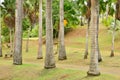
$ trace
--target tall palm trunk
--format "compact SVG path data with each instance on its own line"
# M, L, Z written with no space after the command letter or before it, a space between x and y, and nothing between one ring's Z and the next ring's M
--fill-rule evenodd
M10 32L10 52L13 53L13 45L12 34L12 28L9 28Z
M88 57L88 46L89 36L89 32L90 20L88 18L88 25L86 31L86 45L84 58L85 59L89 58Z
M45 64L44 68L47 69L51 68L55 68L56 66L55 65L55 61L53 51L53 30L52 17L52 0L46 0L46 51Z
M29 41L30 33L30 26L28 30L27 32L28 32L26 44L26 52L30 51L29 50L29 46L28 48L29 45Z
M59 39L59 55L58 59L60 60L64 60L67 59L66 54L65 46L64 39L64 0L60 0L60 26Z
M115 17L114 28L112 32L112 44L110 57L113 57L114 55L114 45L115 37L115 33L116 23L116 19Z
M16 14L15 18L16 16L15 23L15 47L14 45L15 48L14 49L13 62L14 65L21 65L22 63L22 13L23 11L22 10L23 6L22 8L23 0L16 0Z
M99 0L91 0L91 17L90 28L91 42L91 54L90 67L88 73L88 75L92 75L95 76L100 75L100 73L98 67L98 54L97 43L97 39L98 35L97 37L98 33L98 29L97 28L99 23L98 18L99 20Z
M40 0L39 3L39 42L38 47L39 45L38 50L38 54L37 59L42 59L43 58L42 53L42 0Z
M97 43L98 55L98 62L102 62L102 57L100 52L99 43L99 38L98 40L99 36L98 38L99 33L98 35L99 31L99 19L96 21L98 21L97 28L97 41L96 39ZM99 18L99 17L98 16L98 18Z
M1 19L1 6L0 8L0 57L2 57L2 45L1 32L2 30L1 29L2 25L1 27L2 24Z

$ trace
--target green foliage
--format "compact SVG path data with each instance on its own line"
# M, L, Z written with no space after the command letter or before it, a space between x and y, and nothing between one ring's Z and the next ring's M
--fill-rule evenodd
M108 16L107 20L105 17L102 22L106 27L110 27L112 22L114 21L113 17L109 16Z
M2 29L2 33L1 31L2 37L2 42L9 42L9 37L10 39L9 35L9 31L8 27L3 26Z

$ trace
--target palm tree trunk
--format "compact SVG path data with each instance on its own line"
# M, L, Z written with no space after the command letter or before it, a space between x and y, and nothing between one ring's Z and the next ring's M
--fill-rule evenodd
M39 45L38 50L38 54L37 59L42 59L43 58L42 53L42 0L40 0L39 3L39 42L38 47Z
M26 44L26 52L30 51L29 50L29 43L30 33L31 25L28 30L28 34Z
M22 63L22 15L23 17L22 12L23 12L22 9L23 11L22 3L23 5L23 0L16 0L16 14L15 27L16 25L15 30L15 47L14 45L15 48L14 49L13 62L14 65L21 65Z
M99 20L99 1L97 0L91 0L91 18L90 27L91 41L91 54L90 67L88 73L88 75L96 76L100 75L100 73L98 67L98 55L97 42L98 32L97 28L99 23L98 18Z
M52 17L52 0L46 0L46 51L45 64L44 68L47 69L51 68L55 68L56 66L55 65L55 61L53 51L53 30Z
M88 46L89 36L89 32L90 20L88 18L88 25L86 31L87 29L86 34L86 45L84 58L85 59L89 58L88 57Z
M60 27L59 40L59 55L58 59L60 60L64 60L67 59L66 54L65 46L64 39L64 0L60 0Z
M0 57L2 57L2 44L1 31L2 31L1 28L2 27L1 24L2 26L1 17L1 6L0 8Z
M12 28L9 28L10 32L10 53L13 53L13 45L12 34Z
M114 24L115 22L114 27L112 34L112 44L110 57L114 57L114 45L115 37L115 33L116 23L116 19L115 17L115 21Z
M99 43L99 38L98 40L99 36L98 37L99 33L99 17L98 15L97 24L98 22L97 27L97 40L96 38L98 52L98 62L102 62L102 57L100 52Z

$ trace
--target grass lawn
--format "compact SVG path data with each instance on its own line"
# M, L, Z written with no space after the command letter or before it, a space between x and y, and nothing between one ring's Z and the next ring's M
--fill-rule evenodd
M58 61L58 54L55 55L56 64L56 68L54 69L47 69L49 70L44 69L44 59L40 60L37 60L37 54L38 44L37 39L34 39L30 40L29 48L29 52L27 54L25 51L26 41L23 41L23 65L13 65L12 62L12 58L3 58L5 57L0 58L0 80L120 80L120 45L119 47L120 43L119 41L120 39L118 36L115 42L115 57L111 58L109 57L110 53L111 45L111 35L107 30L106 28L102 27L100 29L100 33L99 40L100 48L103 60L104 61L99 64L99 66L101 74L100 76L94 77L87 76L87 72L89 68L89 60L91 59L84 60L83 57L85 49L85 27L79 28L74 30L66 35L65 39L67 55L67 60L63 61ZM7 53L9 51L7 48L3 48L3 54ZM43 45L43 54L45 57L45 45ZM54 51L56 50L56 46L54 46Z

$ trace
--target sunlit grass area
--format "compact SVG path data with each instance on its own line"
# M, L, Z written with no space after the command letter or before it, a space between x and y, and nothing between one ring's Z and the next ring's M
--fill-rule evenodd
M103 60L104 61L99 64L101 75L97 77L91 77L87 76L87 72L89 68L89 64L90 58L88 57L87 61L83 59L85 48L85 28L87 27L80 27L67 34L65 39L67 56L67 60L63 61L59 61L58 58L58 54L55 54L56 66L56 68L54 69L47 69L49 70L44 69L44 59L40 60L37 60L37 54L38 44L38 40L36 39L31 39L30 41L29 48L29 52L27 53L25 52L26 44L26 40L23 41L23 51L22 49L23 55L23 65L13 65L12 60L12 58L3 58L5 57L0 58L0 80L120 80L120 76L119 78L120 72L119 73L120 69L120 41L119 43L120 38L118 36L115 43L115 57L111 58L110 56L109 58L111 46L111 35L107 30L105 27L99 28L102 29L99 34L99 43L102 56ZM9 51L8 49L4 47L3 50L3 55ZM43 46L43 53L45 59L45 43ZM56 45L54 45L54 53L56 50ZM90 57L90 50L89 51L89 55ZM89 44L89 49L90 49L90 45ZM71 34L72 33L74 34Z

